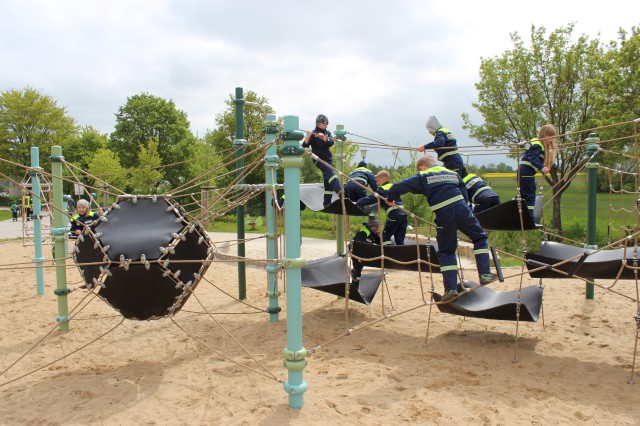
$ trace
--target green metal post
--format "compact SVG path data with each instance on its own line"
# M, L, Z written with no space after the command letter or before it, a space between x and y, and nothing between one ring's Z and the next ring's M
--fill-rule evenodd
M37 295L41 296L44 295L44 278L43 261L47 259L43 257L42 227L41 220L42 217L41 212L42 205L41 200L41 186L40 182L41 170L39 166L39 147L31 147L31 166L32 170L30 172L32 185L33 199L33 214L32 218L34 229L34 242L35 250L33 259L36 263L36 277Z
M299 118L295 116L284 116L284 132L280 135L285 144L280 150L281 164L284 169L284 186L286 201L285 215L286 241L286 253L281 265L286 269L287 290L286 295L287 319L287 346L284 350L284 364L288 371L288 380L284 385L284 389L289 395L289 408L301 408L303 404L303 394L307 388L307 384L303 379L303 370L307 364L306 357L307 351L302 345L301 273L301 269L306 263L301 256L300 239L300 169L303 164L302 155L304 150L298 143L303 137L303 133L298 131L299 127Z
M335 143L336 149L336 169L342 173L344 170L344 144L346 132L344 129L344 125L338 124L335 131L336 139ZM345 256L344 243L345 234L344 223L341 216L336 216L337 220L336 233L336 251L339 256Z
M586 165L588 173L588 216L587 239L587 244L586 248L594 250L598 248L596 244L596 202L597 182L598 162L594 156ZM590 133L586 141L588 143L587 150L589 156L593 156L599 148L598 143L600 139L596 133ZM593 279L588 279L586 286L586 299L594 299L595 288Z
M277 183L277 170L279 158L277 154L276 144L273 144L267 151L266 155L265 174L265 199L266 221L267 249L267 257L270 259L275 259L277 254L276 219L272 205L277 201L273 198L272 189ZM267 272L267 280L268 287L266 295L269 299L269 305L267 309L270 322L277 322L279 318L280 307L278 305L278 299L281 293L278 288L277 276L278 272L278 265L274 262L269 262L265 268ZM266 143L269 144L273 143L278 132L276 116L273 114L269 114L265 122Z
M245 102L242 88L238 87L235 91L235 97L234 101L235 107L236 137L233 143L235 148L236 166L236 177L239 177L236 184L240 185L244 183L244 157L245 152L244 147L246 140L244 140L244 104ZM239 242L237 246L237 255L241 258L245 257L245 225L244 216L245 214L244 205L240 205L236 208L237 228L237 238ZM238 261L238 292L240 300L246 300L246 264L242 261Z
M63 201L62 160L63 162L62 149L60 146L52 146L51 155L52 168L53 204L54 223L52 231L54 241L55 253L56 277L56 291L54 292L58 297L58 315L56 319L59 323L58 327L60 331L66 331L69 329L68 316L68 311L66 267L67 247L66 239L67 231L65 224Z

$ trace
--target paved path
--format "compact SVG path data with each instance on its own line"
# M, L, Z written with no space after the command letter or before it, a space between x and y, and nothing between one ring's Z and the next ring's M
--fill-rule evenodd
M7 239L22 238L22 223L21 218L18 222L13 222L11 218L8 220L0 221L0 239Z

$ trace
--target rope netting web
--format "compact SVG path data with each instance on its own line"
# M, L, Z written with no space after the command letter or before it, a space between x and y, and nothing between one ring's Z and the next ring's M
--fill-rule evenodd
M264 185L239 185L242 179L263 164L265 155L271 144L260 141L253 144L254 149L242 155L243 160L256 156L251 162L240 169L229 168L236 161L235 150L226 151L220 163L170 191L170 196L132 196L104 180L108 175L93 175L68 162L62 161L70 176L61 178L64 182L77 183L90 179L96 183L89 185L83 183L84 192L103 218L115 215L123 203L133 205L136 201L151 200L155 204L159 197L167 202L167 212L176 216L177 229L156 258L143 256L136 259L123 257L115 259L108 256L110 247L101 240L100 228L106 228L107 220L95 227L85 226L77 244L92 246L98 254L93 261L78 261L78 245L73 255L49 260L41 267L48 268L61 267L54 262L74 258L77 264L63 266L94 271L90 278L83 276L85 282L69 291L84 290L94 296L79 309L80 303L70 311L75 314L83 309L107 287L114 270L129 269L150 270L153 266L184 294L193 295L202 310L198 314L208 316L232 338L232 333L217 320L216 315L261 314L264 310L233 296L203 276L208 265L217 262L250 262L276 265L286 291L285 273L280 261L286 252L284 233L283 208L276 202L265 208L273 209L279 241L276 259L240 257L221 253L199 223L216 219L247 203L264 192ZM353 237L343 191L340 197L343 214L341 218L346 235L344 249L347 259L345 274L345 332L313 347L313 352L355 331L368 328L387 320L423 307L429 307L429 320L426 333L428 339L432 307L442 303L434 301L435 286L433 269L438 266L437 260L420 258L419 240L432 241L434 225L432 217L427 219L406 210L413 224L417 251L416 263L421 303L395 311L390 288L386 280L385 263L398 261L385 255L385 245L380 245L381 255L373 260L380 260L382 275L382 317L354 328L349 325L349 273L354 259L364 261L349 250L348 241ZM616 194L621 202L616 210L610 201L611 213L638 215L637 202L628 207L628 199L638 197L638 172L608 169L601 166L609 178L610 198ZM252 312L212 312L194 295L196 281L201 280L237 303L244 305ZM633 259L637 258L638 225L619 225L615 228L609 216L609 245L590 251L590 255L615 247L623 247L633 252ZM283 382L261 364L240 342L235 342L259 367L254 368L225 355L172 318L172 322L185 334L218 356L241 367L279 382ZM581 154L568 172L545 193L547 205L562 194L575 178L595 156L597 152L589 155ZM489 153L484 145L459 147L469 155L515 154L519 158L522 144L505 144L494 147ZM194 235L194 244L205 244L207 254L197 260L186 255L174 260L170 257L190 236ZM23 187L28 194L39 199L51 215L61 214L71 218L70 212L56 208L44 192L36 194L25 185L0 172L1 177ZM362 140L353 142L365 147L395 151L397 160L397 153L415 148L394 145L353 133L347 133ZM334 171L340 178L343 188L345 182L350 181L370 192L369 188L321 159L307 149L305 153ZM523 289L525 275L538 269L526 271L526 257L500 251L501 255L512 257L522 262L521 271L504 277L520 279L519 292ZM199 262L190 284L182 280L177 266L188 265ZM595 284L601 288L639 304L637 278L636 283L636 295L623 295L614 288L618 278L610 285ZM206 189L206 203L201 188L205 182L228 177L236 174L224 187ZM577 140L563 143L558 149L560 153L583 148L586 142ZM91 193L108 192L107 199L114 195L117 201L109 206L101 205ZM580 257L577 256L538 268L566 274L559 267ZM21 264L0 265L0 270L37 267L32 261ZM182 297L167 310L171 317L180 310L186 298ZM637 135L598 142L602 144L629 141ZM39 175L50 185L53 175L38 169ZM575 136L612 126L604 126L561 136ZM387 200L375 192L379 212ZM527 253L524 229L521 229L522 252ZM0 158L5 163L24 168L27 173L35 170ZM623 263L620 268L638 271L640 267ZM278 199L275 184L268 188L274 200ZM1 377L29 352L1 372ZM253 239L228 241L224 243L239 244ZM623 176L631 180L636 190L624 189L631 184ZM65 358L84 348L87 344L60 358ZM25 376L21 376L0 384L4 386ZM460 281L464 282L463 268L459 268ZM613 232L620 232L620 237L613 242ZM519 196L519 213L525 211ZM573 275L574 279L591 282L586 278ZM616 187L613 183L614 174L620 179ZM637 156L622 154L626 158L637 160ZM465 293L476 291L479 287L467 288ZM429 281L424 283L424 273L429 273ZM428 231L425 236L419 234L420 228ZM541 230L547 235L553 235L549 230ZM183 162L178 162L163 167L175 166ZM277 180L272 169L273 183ZM176 203L178 197L186 202ZM516 337L518 333L518 321L516 321ZM48 364L32 372L46 368ZM598 152L607 152L601 147Z

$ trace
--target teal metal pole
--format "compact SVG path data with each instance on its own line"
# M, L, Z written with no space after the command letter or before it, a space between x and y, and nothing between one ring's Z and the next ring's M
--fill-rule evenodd
M586 248L594 250L598 248L596 244L596 230L597 180L598 162L594 156L586 165L588 176L588 215L587 238L587 244ZM596 133L590 133L586 140L589 144L587 150L589 156L593 156L599 148L598 143L600 139ZM594 299L595 287L593 279L588 279L586 283L586 299Z
M40 181L41 171L39 164L39 147L31 147L31 169L30 173L31 177L33 197L33 214L32 218L34 229L34 234L35 256L33 259L36 263L36 288L38 297L44 295L44 278L43 261L47 259L43 255L42 226L41 220L42 218L41 212L42 206L41 198L42 194Z
M66 267L67 247L66 240L67 230L65 223L63 200L62 162L64 158L62 155L62 148L59 146L52 146L51 155L50 159L52 163L52 179L54 224L52 230L55 251L54 260L56 267L56 289L54 292L58 297L58 313L57 320L59 324L58 327L60 331L66 331L69 329L68 316L68 311Z
M335 131L336 138L335 142L336 150L336 169L340 172L344 172L344 144L346 132L344 129L344 125L338 124ZM344 243L345 235L344 222L341 216L337 216L336 237L336 253L340 256L345 256Z
M284 385L284 389L289 395L289 408L301 408L303 404L303 394L307 389L307 384L303 379L303 370L307 364L306 357L307 351L302 345L301 275L301 269L306 263L301 256L300 239L300 169L303 164L302 155L304 150L298 143L303 137L303 133L298 131L299 127L299 118L295 116L284 116L284 132L280 135L285 144L280 150L281 164L284 169L284 189L286 201L285 215L286 243L286 251L285 258L282 262L282 267L286 269L287 290L286 295L287 319L287 346L284 350L284 364L288 371L288 380Z
M242 88L238 87L235 91L235 97L234 101L235 107L236 138L233 143L235 148L237 185L244 184L244 157L245 152L244 147L246 140L244 140L244 104L245 102ZM244 205L240 205L236 208L237 230L237 238L239 242L237 246L237 255L241 258L245 258L245 225L244 216L245 214ZM246 265L244 261L238 261L238 292L240 300L246 300Z
M266 221L267 249L267 259L275 259L277 255L277 247L276 220L273 206L276 201L273 196L272 190L277 183L277 170L279 158L277 154L277 149L275 143L267 149L265 161L265 199ZM278 299L281 294L278 288L277 276L279 269L278 265L274 262L269 262L265 268L267 272L267 281L268 287L266 295L269 299L269 305L267 309L270 322L277 322L279 319L279 313L281 310L278 303ZM269 145L275 141L278 130L276 116L269 113L265 122L266 143Z

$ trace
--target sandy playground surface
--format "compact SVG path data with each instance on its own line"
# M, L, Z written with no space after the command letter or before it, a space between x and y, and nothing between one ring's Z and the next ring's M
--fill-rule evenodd
M516 352L516 322L464 318L440 313L423 305L417 273L390 271L387 279L394 310L385 294L385 307L390 314L408 311L324 345L347 328L358 328L383 317L380 291L370 307L351 302L346 325L345 300L303 287L304 347L322 347L310 356L303 375L309 386L302 409L291 410L282 384L271 376L287 381L282 352L286 345L286 307L284 294L279 301L283 309L279 322L269 322L265 310L266 273L258 267L248 267L248 306L237 302L213 286L237 295L237 266L232 263L213 263L203 281L173 323L170 319L141 322L127 320L104 337L100 337L121 321L119 315L105 303L82 289L69 294L69 307L91 300L74 318L67 333L55 331L0 378L0 424L53 425L99 424L112 425L260 425L355 424L371 425L418 424L640 424L640 376L634 386L629 384L636 334L636 303L597 288L595 301L584 301L584 282L576 280L545 280L544 323L519 323L518 362L513 363ZM0 269L1 310L0 371L7 369L54 327L57 312L54 269L45 270L46 295L36 297L34 269ZM0 244L0 265L11 265L32 260L34 248L11 242ZM9 384L5 383L94 341L89 346L48 367ZM635 282L618 282L616 290L632 296L636 295ZM500 289L517 289L521 279L512 277L508 282L491 284ZM77 287L80 277L76 268L69 268L68 281ZM179 326L208 345L200 345ZM526 275L524 285L538 284ZM435 276L437 291L441 290L440 276ZM431 316L427 348L424 341ZM423 274L424 284L429 285L429 274ZM317 253L305 242L306 252ZM249 366L253 371L240 367L236 362ZM506 275L517 273L519 269L506 271Z

